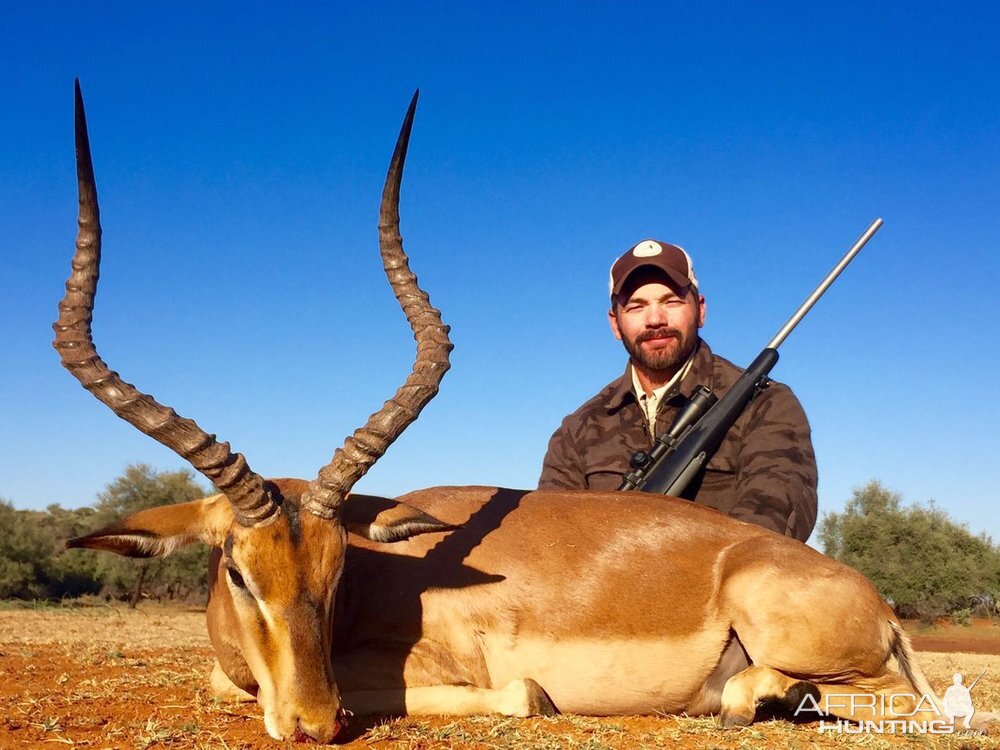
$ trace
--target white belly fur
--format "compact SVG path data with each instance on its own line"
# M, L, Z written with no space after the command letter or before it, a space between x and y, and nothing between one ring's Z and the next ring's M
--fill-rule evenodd
M560 711L593 715L671 713L683 711L714 668L725 644L726 631L705 630L689 636L635 640L593 639L549 639L519 635L512 644L508 639L484 634L479 640L494 687L501 687L513 679L532 678L546 691Z

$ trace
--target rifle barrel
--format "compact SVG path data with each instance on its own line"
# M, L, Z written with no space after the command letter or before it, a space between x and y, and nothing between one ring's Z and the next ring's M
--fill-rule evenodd
M883 224L882 218L876 218L849 250L789 319L765 347L771 349L777 349L818 300L874 234Z
M971 694L972 689L976 686L983 676L985 675L986 669L984 669L982 673L978 676L968 688L968 689Z

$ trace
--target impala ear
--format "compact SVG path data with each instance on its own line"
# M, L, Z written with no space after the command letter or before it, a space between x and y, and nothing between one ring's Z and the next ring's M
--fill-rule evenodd
M349 531L372 541L389 543L404 540L416 535L448 531L459 527L445 523L414 507L398 501L379 497L351 494L344 502L340 510L341 521Z
M144 558L165 556L188 544L199 541L215 546L221 545L233 520L232 507L223 495L218 495L199 500L143 510L89 534L68 540L65 544L67 549L82 548L106 551L129 557Z

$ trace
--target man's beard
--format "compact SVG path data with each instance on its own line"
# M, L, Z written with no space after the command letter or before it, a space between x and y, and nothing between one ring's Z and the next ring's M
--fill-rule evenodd
M647 369L662 371L675 369L686 361L694 350L697 343L697 331L692 331L686 334L678 328L662 327L644 331L632 340L628 340L623 337L622 341L627 351L633 360ZM641 347L643 341L670 336L669 340L664 341L665 346L651 349L645 349Z

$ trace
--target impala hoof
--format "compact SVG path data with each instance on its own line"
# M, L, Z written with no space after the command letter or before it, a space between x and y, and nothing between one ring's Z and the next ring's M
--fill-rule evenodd
M547 716L554 716L558 714L557 709L547 694L536 681L527 677L524 681L528 694L528 715Z
M507 686L497 692L497 700L493 705L493 711L503 715L523 718L531 716L551 716L556 714L557 710L545 692L536 681L528 677L511 681Z
M723 711L719 716L719 726L725 729L749 726L753 721L754 715L745 715L734 712Z

